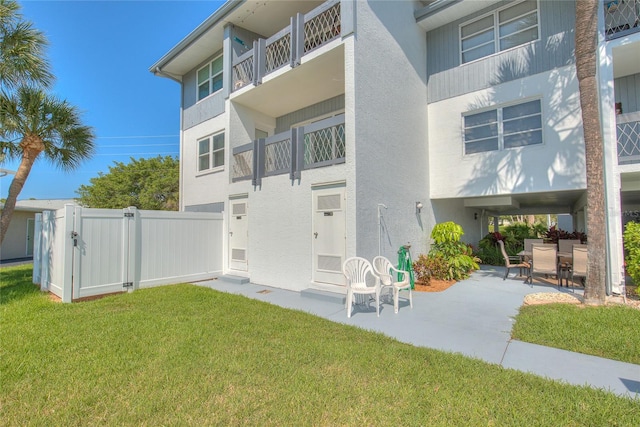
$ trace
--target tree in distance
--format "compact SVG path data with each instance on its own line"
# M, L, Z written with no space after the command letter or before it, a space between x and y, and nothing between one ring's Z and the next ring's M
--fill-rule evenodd
M179 160L171 156L160 156L153 158L130 159L128 164L116 161L107 174L99 173L98 177L90 178L90 185L81 185L77 191L80 197L78 201L81 205L92 208L122 209L128 207L134 207L145 210L158 210L177 211L179 206Z

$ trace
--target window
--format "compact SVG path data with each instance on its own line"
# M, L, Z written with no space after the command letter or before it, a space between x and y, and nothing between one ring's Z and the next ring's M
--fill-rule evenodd
M223 57L219 56L211 62L197 71L198 91L198 101L221 89L223 85Z
M224 166L224 131L215 135L199 140L198 141L198 172L204 171L217 168Z
M465 63L533 41L538 39L538 9L536 0L526 0L496 11L490 15L486 15L460 27L460 38L461 62Z
M464 138L465 154L469 154L513 148L542 143L542 123L541 104L540 99L519 104L463 116L464 128Z

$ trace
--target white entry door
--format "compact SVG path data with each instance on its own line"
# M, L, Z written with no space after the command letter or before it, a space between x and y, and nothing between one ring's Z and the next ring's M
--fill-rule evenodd
M247 249L248 243L248 203L246 199L240 200L230 200L230 206L229 229L229 269L233 270L248 271L248 253Z
M325 188L313 190L313 278L314 282L338 285L345 285L345 279L342 273L342 265L346 256L346 235L345 186Z

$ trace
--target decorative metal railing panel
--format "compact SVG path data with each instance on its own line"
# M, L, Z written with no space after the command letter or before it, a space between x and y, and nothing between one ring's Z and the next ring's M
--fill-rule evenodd
M604 0L605 22L605 31L609 39L618 37L635 32L640 31L640 0Z
M260 38L253 41L253 47L235 60L232 66L232 84L231 93L251 84L260 85L263 77L288 64L292 67L300 65L302 57L307 53L341 36L341 21L340 0L329 0L305 15L299 13L291 19L291 24L267 39Z
M292 158L291 142L290 133L287 133L287 137L277 141L265 143L265 169L265 176L287 173L290 171Z
M287 28L288 32L272 42L267 41L266 50L265 69L265 73L268 74L277 69L285 65L290 64L291 60L291 36L290 29Z
M618 164L623 164L640 163L640 120L617 123L617 137L618 159Z
M315 130L305 126L304 139L304 168L318 167L336 163L344 159L346 142L345 137L344 116L339 116L341 119L341 123L330 124L330 126Z
M253 177L253 144L251 143L234 149L233 155L232 176L232 181L236 181L250 179Z
M233 91L237 90L247 85L252 83L254 79L254 56L252 51L249 51L247 57L243 59L239 58L240 60L237 64L233 66Z
M340 4L339 2L304 23L304 53L308 52L338 37L341 32L341 23Z

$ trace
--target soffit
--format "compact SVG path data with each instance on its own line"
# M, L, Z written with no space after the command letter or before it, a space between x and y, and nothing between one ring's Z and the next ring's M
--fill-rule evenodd
M318 6L323 1L260 1L250 0L248 1L229 1L225 4L173 48L162 58L151 67L152 73L158 66L164 72L179 78L192 70L214 53L222 49L224 36L224 27L228 24L233 24L266 37L276 33L290 24L290 19L298 13L306 13ZM231 9L227 12L223 13L226 9Z
M414 15L418 24L427 31L429 31L464 17L472 14L499 2L499 0L438 0L431 3L425 7L416 11Z

